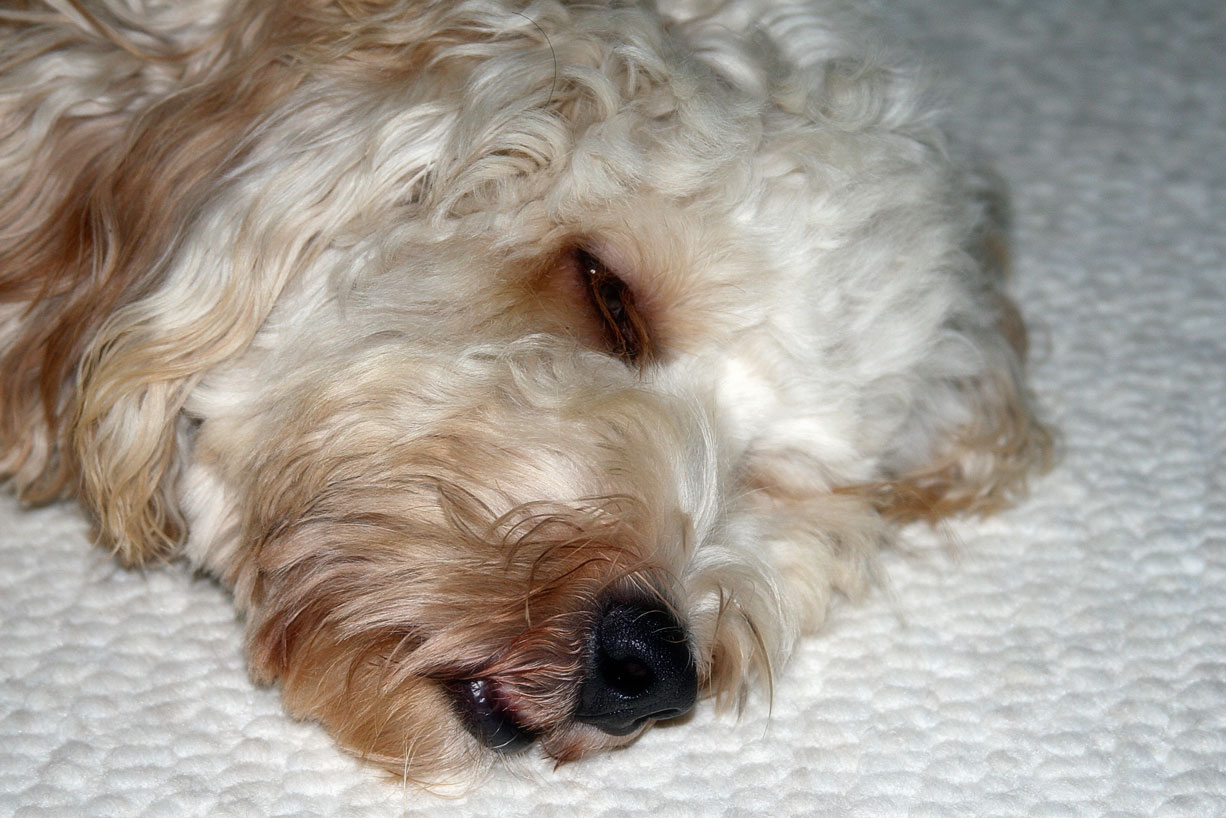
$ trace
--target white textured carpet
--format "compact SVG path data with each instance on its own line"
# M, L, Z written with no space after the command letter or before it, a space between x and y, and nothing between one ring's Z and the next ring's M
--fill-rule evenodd
M1024 506L990 521L955 526L962 548L955 556L925 531L912 532L913 553L887 555L892 587L858 607L843 606L778 681L773 712L756 700L739 722L700 712L688 725L653 731L630 750L554 771L539 763L534 780L500 777L456 801L402 790L334 750L320 730L283 717L276 693L248 683L240 652L240 632L223 591L178 569L127 574L86 543L84 524L70 507L21 514L10 500L0 501L0 816L534 816L1105 816L1226 816L1226 171L1226 4L1218 0L1036 2L1032 0L909 0L889 5L885 15L939 67L967 140L986 149L1013 187L1016 223L1016 293L1036 330L1034 385L1064 439L1064 459Z

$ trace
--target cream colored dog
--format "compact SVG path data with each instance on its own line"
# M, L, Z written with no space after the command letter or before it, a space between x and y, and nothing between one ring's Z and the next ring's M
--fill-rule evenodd
M129 564L181 555L230 587L246 621L253 675L280 685L292 713L322 722L348 749L417 781L465 778L503 751L533 743L561 762L628 742L651 722L683 714L704 694L729 702L784 661L799 634L820 624L832 593L857 594L898 521L997 508L1047 454L1021 380L1022 325L997 287L999 256L982 179L952 163L911 72L889 63L852 13L828 0L190 0L8 0L0 19L0 469L27 501L78 496L96 520L98 538Z

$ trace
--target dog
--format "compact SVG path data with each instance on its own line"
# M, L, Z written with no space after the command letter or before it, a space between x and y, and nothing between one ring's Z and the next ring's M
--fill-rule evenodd
M528 745L559 763L629 743L652 723L684 716L701 697L733 707L781 666L801 635L819 627L835 594L855 598L875 581L875 555L907 522L994 511L1017 498L1051 447L1023 378L1024 328L1001 286L1005 264L995 183L949 145L917 72L886 49L857 11L830 0L8 0L0 17L0 471L25 503L77 498L93 519L97 540L133 566L183 558L233 591L255 680L279 685L289 713L321 723L345 749L416 782L467 780Z

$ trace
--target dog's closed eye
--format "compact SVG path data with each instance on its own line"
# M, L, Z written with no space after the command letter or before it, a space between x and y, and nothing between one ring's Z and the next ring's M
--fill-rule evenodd
M634 292L628 284L605 265L603 261L592 252L580 248L573 251L572 262L583 281L592 308L601 325L604 341L608 350L628 363L640 366L652 358L651 340L641 311L636 304Z

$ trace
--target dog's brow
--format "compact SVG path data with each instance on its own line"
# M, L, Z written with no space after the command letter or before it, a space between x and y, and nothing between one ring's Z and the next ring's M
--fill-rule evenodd
M555 95L559 78L559 69L557 53L550 38L548 33L536 20L521 12L513 12L518 16L526 20L540 33L546 44L549 48L553 65L553 76L547 105L551 107L554 103Z

